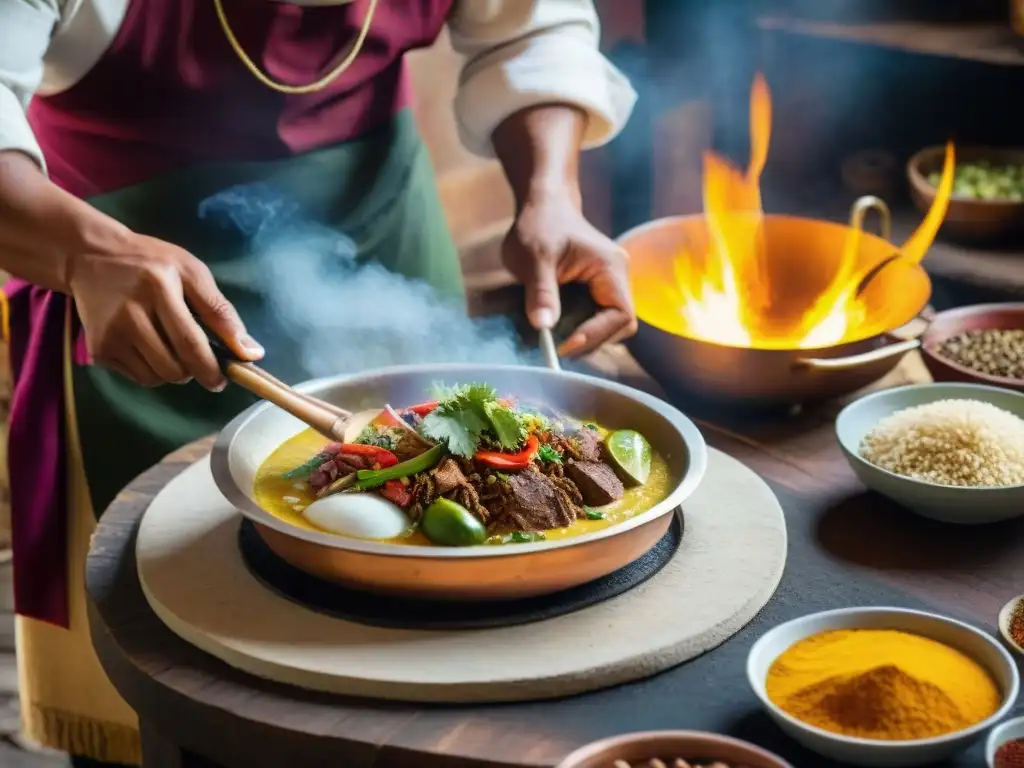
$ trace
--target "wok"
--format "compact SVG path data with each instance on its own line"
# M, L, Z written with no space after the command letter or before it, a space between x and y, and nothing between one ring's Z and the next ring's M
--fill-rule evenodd
M707 241L708 235L703 215L662 218L628 231L618 239L629 255L631 285L637 308L640 330L626 345L642 367L669 392L694 395L700 399L762 407L792 405L834 398L858 390L890 372L904 354L920 346L918 339L899 339L890 333L916 318L927 305L931 291L931 281L919 263L897 259L880 271L864 288L863 297L869 308L864 326L886 331L827 347L808 349L762 349L722 345L687 337L669 323L674 319L664 308L680 301L673 271L674 260L690 245ZM763 229L773 281L774 305L780 316L797 314L810 306L837 270L852 226L786 215L764 215ZM887 240L889 229L888 209L878 198L863 198L855 204L851 220L858 233L857 267L866 271L889 259L898 249ZM874 208L882 214L884 238L862 231L863 213Z
M269 403L258 403L237 416L219 435L211 456L212 473L219 491L254 525L265 542L278 556L307 573L360 590L408 597L457 600L509 599L548 594L582 584L614 572L648 551L667 531L674 510L695 491L705 472L707 457L705 442L697 427L679 411L657 398L616 383L576 373L529 367L457 364L398 367L347 377L318 379L295 388L351 411L421 401L434 382L484 382L518 397L542 401L569 414L594 420L610 428L631 428L640 431L669 464L670 492L661 503L615 526L569 539L520 544L452 547L413 546L354 539L298 528L264 511L255 501L253 487L257 468L283 442L306 427L299 420Z

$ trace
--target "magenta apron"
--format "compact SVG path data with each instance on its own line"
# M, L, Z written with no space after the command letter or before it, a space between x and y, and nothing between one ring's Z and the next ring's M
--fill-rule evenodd
M199 201L234 185L270 181L329 225L366 244L360 254L458 297L461 287L457 257L444 223L428 158L411 117L402 54L433 42L443 25L453 0L381 0L363 50L345 74L324 90L304 95L283 95L263 86L245 69L227 43L209 0L133 0L111 47L86 76L68 91L33 101L29 116L54 181L139 232L175 242L205 261L252 328L267 322L258 289L244 280L245 241L196 216ZM9 456L23 701L29 735L55 748L111 762L138 762L138 738L133 714L106 681L92 651L85 622L81 570L93 519L124 484L171 449L215 430L249 402L243 393L212 395L195 386L144 389L88 364L73 309L65 297L15 281L8 286L14 376ZM240 43L263 71L280 82L302 84L317 81L350 46L365 18L367 0L330 7L301 8L268 0L224 0L225 10Z

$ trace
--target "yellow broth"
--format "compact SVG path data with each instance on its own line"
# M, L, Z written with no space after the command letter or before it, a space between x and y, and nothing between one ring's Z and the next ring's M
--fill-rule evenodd
M254 488L257 502L263 510L295 526L309 530L321 531L303 517L302 510L315 500L304 479L290 480L282 478L283 474L306 461L325 446L329 441L311 429L307 429L286 441L273 452L258 470ZM659 454L653 452L649 478L642 487L627 488L622 499L600 508L604 518L578 520L568 527L545 531L545 540L558 540L596 531L624 521L649 509L668 495L670 488L670 476L667 463ZM387 541L398 544L433 546L423 533L416 531L409 535Z

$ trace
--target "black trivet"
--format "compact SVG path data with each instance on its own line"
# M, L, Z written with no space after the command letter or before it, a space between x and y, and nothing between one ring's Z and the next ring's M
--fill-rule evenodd
M310 575L289 564L270 550L249 520L242 521L239 533L239 544L243 560L249 569L263 584L285 598L313 610L346 620L369 625L400 629L478 629L517 625L549 619L580 610L617 596L642 583L658 572L673 557L681 542L684 528L682 512L677 510L668 531L650 551L626 566L595 581L550 595L505 601L453 602L386 597L341 586Z

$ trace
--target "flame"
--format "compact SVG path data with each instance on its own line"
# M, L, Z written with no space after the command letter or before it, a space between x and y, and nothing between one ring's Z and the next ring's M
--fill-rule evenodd
M772 269L765 237L760 181L767 160L771 131L771 94L764 77L758 73L752 85L750 105L750 164L744 172L716 153L707 151L703 158L703 198L707 243L688 242L673 264L682 329L685 336L724 345L772 349L824 347L887 330L880 328L868 335L868 305L856 294L860 282L877 262L865 264L860 256L863 231L848 227L837 268L827 284L798 316L781 319L773 311L774 292L786 287L772 285ZM952 143L948 143L942 177L930 212L900 250L901 258L918 262L924 257L944 218L952 190L955 157Z

